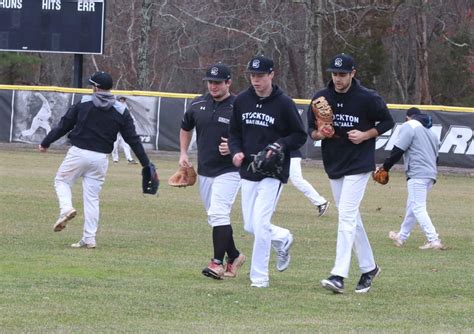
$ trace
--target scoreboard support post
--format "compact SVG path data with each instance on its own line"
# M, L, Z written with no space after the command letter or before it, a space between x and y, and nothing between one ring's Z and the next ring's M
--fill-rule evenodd
M74 67L73 86L76 88L82 88L83 68L83 54L74 54Z

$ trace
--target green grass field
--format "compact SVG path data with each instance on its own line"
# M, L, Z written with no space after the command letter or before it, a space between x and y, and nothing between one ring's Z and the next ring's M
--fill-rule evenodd
M212 256L211 234L196 186L184 189L170 187L165 183L177 166L177 156L153 154L162 182L158 197L141 195L141 167L123 163L111 164L101 196L101 222L95 250L72 249L68 246L82 237L82 184L75 185L74 196L78 216L61 233L53 233L52 227L59 213L53 182L55 173L64 156L64 150L41 154L30 149L10 150L3 146L0 152L0 333L261 333L473 333L474 296L473 233L474 181L472 177L441 175L429 198L429 214L448 249L443 251L422 251L417 248L425 242L420 229L416 228L404 249L395 248L387 237L389 230L397 230L404 214L406 185L403 173L392 173L390 184L382 186L369 182L362 208L364 223L382 273L368 294L358 295L353 292L360 274L354 257L350 277L346 281L346 294L335 295L321 288L318 281L328 276L334 262L337 221L336 209L332 206L327 216L317 219L315 207L291 185L285 186L273 222L291 229L295 237L291 266L281 274L275 268L275 254L271 257L270 286L267 290L251 288L248 273L249 259L237 278L217 281L201 276L201 270ZM239 198L233 212L234 235L238 248L251 259L252 238L243 231ZM303 174L327 199L332 199L327 178L321 167L304 166Z

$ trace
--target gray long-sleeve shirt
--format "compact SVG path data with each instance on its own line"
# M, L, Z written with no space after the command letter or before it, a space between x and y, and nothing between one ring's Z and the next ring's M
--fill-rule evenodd
M406 152L403 153L405 171L408 178L428 178L436 180L437 172L437 166L436 162L440 145L440 142L436 134L428 128L424 127L420 121L413 119L404 123L401 127L396 141L395 146Z

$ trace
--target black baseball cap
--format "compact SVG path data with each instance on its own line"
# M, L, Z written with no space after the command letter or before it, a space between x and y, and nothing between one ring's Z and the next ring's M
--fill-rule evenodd
M273 60L262 55L261 55L253 57L249 62L247 68L247 72L254 73L269 73L273 72L274 64Z
M212 65L208 68L206 72L206 76L202 79L205 81L225 81L231 79L231 72L229 68L229 67L222 63L218 63L213 65Z
M113 85L113 81L111 76L107 73L102 71L98 71L91 75L91 76L88 81L90 84L98 88L105 90L109 90L111 89Z
M327 71L338 73L348 73L352 72L355 68L355 62L353 58L349 55L342 53L333 57L329 66L329 68L327 68Z
M411 117L411 116L421 114L421 113L420 109L416 108L417 107L413 107L409 109L408 109L406 113L406 116Z

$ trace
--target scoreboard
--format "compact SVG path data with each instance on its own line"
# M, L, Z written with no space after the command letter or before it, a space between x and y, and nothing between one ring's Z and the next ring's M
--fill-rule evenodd
M105 0L0 0L0 51L46 52L84 54L102 54L104 41L105 5Z

